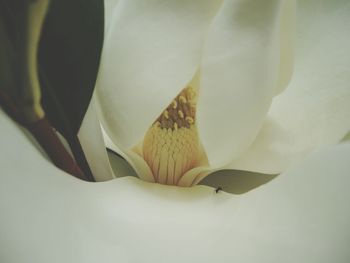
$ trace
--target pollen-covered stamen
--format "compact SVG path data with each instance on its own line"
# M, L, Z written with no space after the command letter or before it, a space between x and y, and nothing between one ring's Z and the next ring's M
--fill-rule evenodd
M157 183L176 185L181 177L189 170L199 165L204 154L201 147L196 125L196 91L191 87L187 87L179 94L163 112L153 124L147 132L144 138L143 145L143 157L149 166Z

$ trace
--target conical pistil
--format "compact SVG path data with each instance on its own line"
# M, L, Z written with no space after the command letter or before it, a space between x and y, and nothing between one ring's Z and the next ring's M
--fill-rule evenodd
M187 87L176 97L151 126L144 137L142 150L143 158L149 166L152 172L156 182L163 184L176 185L184 174L188 171L200 165L205 155L201 146L196 124L196 105L197 97L196 90L191 87Z

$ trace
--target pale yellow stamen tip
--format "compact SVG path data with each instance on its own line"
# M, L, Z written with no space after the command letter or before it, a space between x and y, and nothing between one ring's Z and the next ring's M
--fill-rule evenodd
M194 100L196 95L196 94L192 88L191 87L188 91L188 96L190 101Z
M167 119L169 119L169 113L166 109L163 113L164 117Z
M184 115L182 111L180 110L179 109L178 114L180 118L184 118Z
M183 96L181 96L183 95L179 96L179 101L182 103L187 103L187 99Z
M186 117L186 121L190 124L193 124L194 122L193 118L191 117Z
M173 124L174 130L177 130L178 128L178 124L176 123Z
M178 104L177 105L177 101L175 99L172 103L173 110L174 109L176 109Z

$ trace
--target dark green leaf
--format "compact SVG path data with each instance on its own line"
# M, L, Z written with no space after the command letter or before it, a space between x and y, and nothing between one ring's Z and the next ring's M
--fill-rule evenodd
M7 31L2 14L0 12L0 69L0 91L8 93L12 91L10 87L14 87L14 73L13 75L15 60L15 56L14 58L15 53L12 46L10 38Z
M39 67L42 90L42 103L48 118L53 126L59 131L68 139L76 136L91 98L96 81L103 41L104 21L104 11L103 0L52 0L49 9L43 29L39 50Z
M26 36L27 34L26 30L27 16L28 2L16 0L11 1L7 0L0 0L0 85L0 89L8 95L13 100L17 101L21 99L21 94L23 94L24 85L23 84L23 77L26 55L25 57L26 47Z

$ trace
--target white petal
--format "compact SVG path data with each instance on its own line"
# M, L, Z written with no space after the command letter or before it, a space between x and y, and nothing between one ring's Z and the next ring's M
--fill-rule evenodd
M124 147L129 148L139 142L148 128L163 110L171 101L190 81L198 68L200 60L202 47L209 25L221 1L205 0L186 1L172 0L163 1L155 0L146 1L140 0L120 0L115 8L109 31L106 37L98 83L98 92L104 118L104 126L113 140Z
M262 124L276 90L280 60L280 43L281 12L287 7L277 0L262 1L250 0L241 0L239 1L225 1L210 30L204 51L201 73L201 86L198 105L198 122L200 134L211 165L218 166L226 164L237 156L251 144Z
M118 154L128 162L128 163L136 173L138 177L148 182L154 182L154 177L148 165L143 158L140 157L140 155L129 149L122 148L117 146L102 127L103 135L105 144L107 148L113 151ZM121 165L120 169L116 168L114 171L116 177L121 177L124 173L127 170Z
M298 19L298 28L295 72L290 85L284 93L274 99L268 118L256 140L250 149L237 160L232 163L228 168L250 170L268 173L278 173L284 170L289 166L303 159L305 155L316 149L339 142L350 129L350 54L349 50L350 42L349 32L350 24L350 1L314 1L303 1L299 2Z
M342 138L342 142L350 141L350 131Z
M223 250L229 250L239 259L245 259L241 262L313 262L317 263L336 262L348 262L350 255L348 247L350 240L350 207L348 203L350 196L348 189L350 184L350 165L349 161L350 151L350 143L337 146L322 153L318 153L310 157L298 167L284 173L265 185L251 192L241 195L230 233L237 236L237 239L225 243Z
M295 46L296 20L296 0L287 0L282 3L283 5L281 14L280 30L279 34L280 38L280 55L279 72L279 76L276 88L276 94L281 93L288 85L291 79L294 67L294 50Z
M110 165L108 158L100 125L97 115L95 101L95 96L93 96L91 100L87 111L85 115L81 126L78 135L80 141L90 167L96 181L103 181L108 180L114 178L113 172Z
M107 35L108 34L111 23L115 8L117 5L119 1L120 0L104 0L104 13L105 19L104 23L105 29L105 35Z
M350 144L338 147L326 153L314 157L300 167L280 176L270 183L245 195L233 196L220 192L216 194L211 188L200 186L189 188L172 187L146 183L131 177L100 183L86 183L64 174L45 160L10 121L0 114L0 144L7 152L1 151L0 204L0 261L8 263L25 263L29 262L41 263L72 262L76 263L149 262L189 263L222 262L268 263L275 262L306 262L311 263L346 262L350 257L348 246L350 239L349 219L350 215L349 199L350 167L348 160L350 153Z

